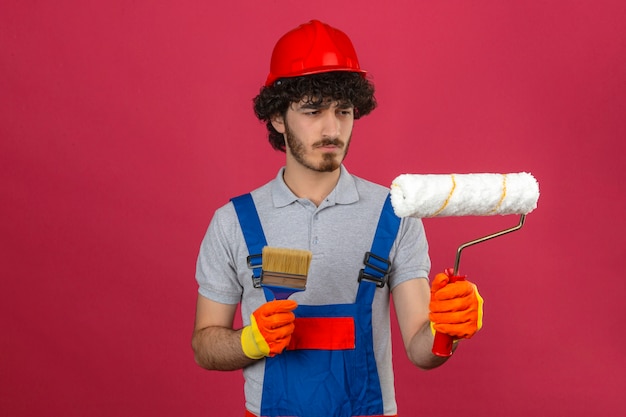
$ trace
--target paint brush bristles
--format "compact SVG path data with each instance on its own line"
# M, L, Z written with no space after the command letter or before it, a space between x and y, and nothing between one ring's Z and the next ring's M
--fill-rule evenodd
M262 251L262 284L267 285L274 285L293 288L304 289L306 283L308 272L312 257L312 253L307 250L303 250L269 247L265 246Z

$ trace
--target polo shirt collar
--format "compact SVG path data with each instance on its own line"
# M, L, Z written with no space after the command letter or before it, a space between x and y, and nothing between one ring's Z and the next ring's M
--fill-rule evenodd
M351 204L358 201L359 197L354 178L349 173L343 164L340 167L340 175L339 180L336 186L327 197L327 201L324 205L326 206L338 204ZM289 187L285 184L283 176L285 168L283 166L279 171L272 185L272 196L274 207L284 207L300 199L289 189Z

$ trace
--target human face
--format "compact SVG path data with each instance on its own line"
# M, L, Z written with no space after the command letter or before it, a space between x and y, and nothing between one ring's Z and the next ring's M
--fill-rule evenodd
M286 141L287 157L302 167L318 172L332 172L339 168L348 151L354 120L354 110L352 105L328 101L320 103L313 103L305 100L291 105L286 114L282 128Z

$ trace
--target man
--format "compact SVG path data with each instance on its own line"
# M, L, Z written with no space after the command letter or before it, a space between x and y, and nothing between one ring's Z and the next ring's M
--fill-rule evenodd
M254 102L257 117L267 125L271 146L286 153L285 165L274 180L216 211L200 249L197 268L199 288L193 346L197 363L208 370L244 369L246 416L392 416L397 414L392 367L389 309L391 293L408 358L419 368L432 369L448 359L431 353L435 330L459 338L469 338L481 327L482 303L474 285L468 282L449 283L447 274L438 274L429 289L430 262L422 222L415 218L397 219L390 208L387 188L351 175L342 164L350 144L354 120L366 115L376 107L373 85L366 79L351 42L343 32L314 20L287 33L275 45L267 81ZM313 253L306 289L287 300L274 300L259 287L259 254L262 245L309 250ZM233 329L234 314L240 302L244 329Z

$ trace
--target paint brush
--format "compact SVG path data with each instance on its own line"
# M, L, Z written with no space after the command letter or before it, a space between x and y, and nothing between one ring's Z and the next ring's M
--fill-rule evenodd
M296 292L303 291L306 287L307 276L313 253L307 250L303 250L284 248L280 248L265 246L262 250L262 264L261 285L265 290L270 291L276 300L284 300Z

